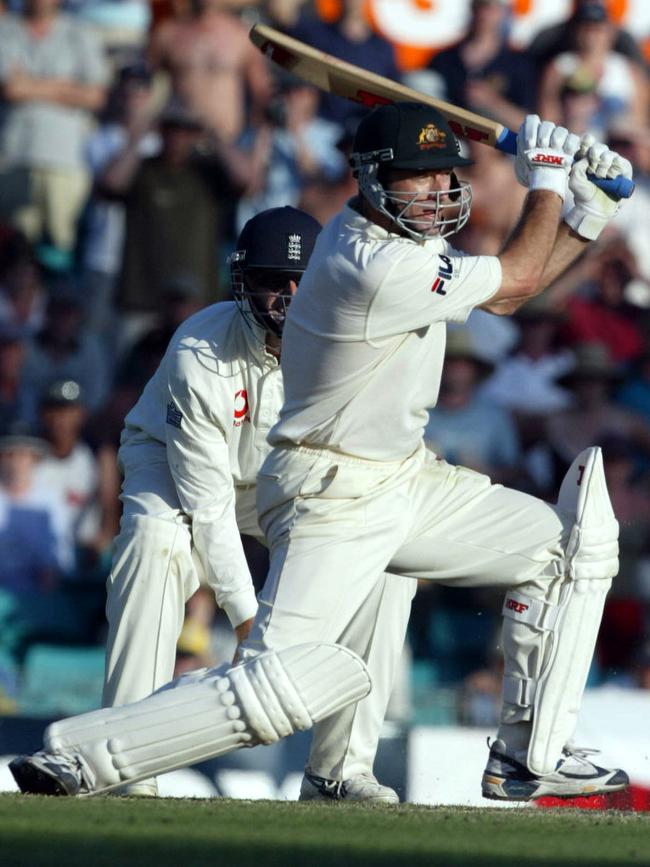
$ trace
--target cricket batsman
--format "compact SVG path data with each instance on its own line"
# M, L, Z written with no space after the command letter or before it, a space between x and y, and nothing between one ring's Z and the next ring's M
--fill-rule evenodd
M503 625L504 676L501 721L481 780L484 797L523 802L547 795L569 797L617 791L629 784L625 771L601 767L571 742L607 592L618 569L618 529L606 487L600 450L592 447L578 455L563 481L556 505L492 483L488 477L436 459L422 443L428 408L436 404L445 348L446 322L464 322L475 307L508 316L551 283L593 242L621 206L589 181L588 171L598 177L631 176L631 164L605 146L529 114L519 130L515 174L528 191L520 218L498 256L470 256L454 248L449 240L470 218L471 187L459 177L467 161L443 116L426 105L406 103L380 106L363 119L354 138L352 162L360 191L321 232L287 318L283 339L284 404L268 439L273 447L257 478L257 514L270 547L270 568L250 635L242 644L240 665L208 673L131 705L61 721L47 729L44 751L15 761L13 768L22 789L36 791L43 776L59 791L105 790L164 768L179 767L200 750L215 755L246 744L270 742L329 714L365 692L364 669L346 641L352 626L369 619L368 601L384 572L463 587L498 586L504 588ZM206 713L200 720L178 714L193 695ZM573 193L574 205L562 214L567 188Z

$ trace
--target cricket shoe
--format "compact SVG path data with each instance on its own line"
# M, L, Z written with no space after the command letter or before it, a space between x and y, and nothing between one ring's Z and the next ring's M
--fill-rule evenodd
M321 777L305 770L299 797L299 801L335 801L346 800L350 801L392 805L400 803L397 793L391 788L380 784L371 772L366 772L355 775L344 781L333 780Z
M39 751L31 755L18 757L10 762L9 768L22 793L39 794L57 796L72 796L88 793L88 788L84 779L81 764L77 758L73 755L60 752L50 753L43 751Z
M489 799L516 801L527 801L549 796L560 798L569 798L589 796L624 790L629 784L629 777L623 770L602 768L591 761L588 756L599 752L598 750L577 748L570 745L565 746L553 772L543 775L535 775L525 766L526 750L516 752L514 757L507 754L505 743L501 740L496 740L491 744L488 762L482 780L482 796Z
M115 792L116 795L144 798L157 798L159 794L158 786L156 778L149 778L137 782L126 784Z

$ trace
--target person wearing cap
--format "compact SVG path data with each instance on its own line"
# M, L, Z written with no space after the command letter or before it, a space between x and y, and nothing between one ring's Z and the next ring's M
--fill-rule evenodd
M15 595L17 599L36 602L36 597L55 588L60 570L60 548L57 541L57 524L63 503L57 494L38 483L35 477L35 469L47 450L47 444L29 423L18 419L5 424L0 432L0 547L2 554L0 561L0 589Z
M223 243L228 214L247 183L242 164L245 160L237 161L234 148L226 149L208 139L206 129L200 117L187 102L173 95L162 108L158 117L151 119L151 106L141 106L141 125L156 122L160 137L160 149L149 154L141 146L141 136L131 135L96 176L97 188L102 195L124 203L124 241L115 301L123 315L123 323L126 340L135 338L150 322L162 305L163 288L170 277L180 272L192 272L199 282L203 304L207 305L222 297L219 275L219 250Z
M647 77L641 66L613 49L617 29L610 19L605 5L599 2L587 2L579 5L571 19L574 43L573 48L560 53L547 63L541 73L539 84L538 106L541 115L559 123L562 117L561 106L561 96L565 84L579 74L595 81L595 90L600 102L598 114L603 128L618 115L625 114L633 121L642 125L647 124Z
M584 147L576 135L530 114L519 129L515 176L528 189L521 216L498 256L471 256L453 248L449 238L468 222L472 189L460 178L467 161L449 124L437 110L412 102L377 107L361 121L355 136L351 161L360 192L324 228L288 316L283 338L284 405L268 439L273 448L258 474L257 511L271 551L269 574L259 597L260 611L239 652L245 661L268 649L279 650L303 641L343 642L349 625L373 614L363 607L381 572L461 586L500 586L506 590L503 635L505 666L502 716L481 784L484 797L500 800L530 800L549 794L578 795L617 790L628 785L624 771L599 767L569 747L573 707L579 705L602 609L601 596L616 572L617 526L604 493L600 552L582 551L577 568L567 541L578 518L574 478L563 485L561 508L490 482L488 477L441 460L423 446L427 409L436 405L444 356L446 323L462 323L477 306L497 315L509 315L549 284L582 253L618 208L587 179L586 167L600 175L632 174L628 163L599 143ZM540 630L542 612L559 609L576 569L593 577L593 608L578 620L590 624L574 642L548 623ZM563 648L580 646L580 661L564 650L546 661L550 641ZM603 479L597 451L590 458L589 478ZM575 206L561 217L568 185L574 194ZM570 629L576 629L573 610L568 600ZM569 582L560 597L558 582Z
M48 452L38 464L35 471L36 481L43 486L58 493L63 504L60 518L63 573L68 577L76 577L83 573L80 555L96 557L105 553L117 529L117 495L119 488L117 473L110 460L103 459L101 453L95 454L81 436L87 417L87 408L80 384L73 379L54 379L40 397L40 428L48 447Z
M284 392L279 364L285 316L321 228L308 214L288 206L263 211L245 224L231 258L231 278L234 301L215 304L193 315L178 329L159 367L126 419L118 458L124 477L121 496L123 512L107 589L108 632L104 705L122 705L142 698L172 679L178 637L182 629L185 603L202 583L210 586L240 641L247 635L258 605L239 533L264 541L255 513L256 473L269 448L265 438L277 418ZM374 605L383 605L389 628L363 638L376 657L376 691L366 712L340 718L337 728L317 729L310 760L317 777L341 760L341 753L368 756L370 772L392 683L393 663L384 666L385 658L399 658L410 607L411 588L387 576ZM351 798L398 800L393 791L361 776L349 783ZM156 794L155 780L131 786L129 793ZM307 781L304 787L316 798L320 791Z

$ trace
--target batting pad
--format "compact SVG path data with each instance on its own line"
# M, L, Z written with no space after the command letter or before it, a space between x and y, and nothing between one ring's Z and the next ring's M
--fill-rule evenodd
M535 774L546 774L554 770L562 749L573 735L600 624L606 595L618 570L618 527L607 492L601 449L589 447L579 455L570 468L562 484L557 505L558 511L575 513L575 520L565 552L565 582L561 589L555 620L546 633L550 640L547 644L544 665L535 690L532 730L527 759L528 768Z
M124 706L104 709L53 723L45 732L44 744L47 751L74 753L81 761L90 794L105 792L120 786L212 758L244 746L272 743L299 730L309 729L314 723L363 698L370 692L371 682L364 663L352 651L337 645L312 643L294 646L277 652L268 651L243 664L199 671L176 681L143 700Z

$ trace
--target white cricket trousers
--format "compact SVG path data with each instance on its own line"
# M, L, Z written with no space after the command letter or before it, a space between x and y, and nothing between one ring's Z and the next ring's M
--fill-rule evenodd
M121 497L123 508L119 534L115 539L112 570L107 583L107 606L108 631L103 705L107 707L138 701L173 679L177 641L183 625L185 603L200 585L192 554L191 523L182 511L162 444L151 442L123 444L118 454L124 475ZM417 582L392 576L380 576L367 606L374 613L367 623L359 622L350 628L349 641L367 660L374 687L369 698L316 725L308 765L318 775L333 777L329 770L345 767L346 776L371 769L406 630ZM247 526L241 531L261 538L257 527Z
M107 707L133 702L145 697L172 679L175 665L177 641L183 625L185 603L200 585L192 554L191 526L188 518L182 511L167 461L165 446L152 441L122 445L119 458L124 477L120 497L123 507L119 533L114 542L112 569L108 579L106 612L108 628L103 704Z
M258 517L271 549L271 563L268 577L259 599L260 608L245 648L258 652L310 641L346 643L358 623L372 620L372 606L367 606L382 573L436 580L449 585L521 587L531 597L556 604L563 573L563 542L570 529L553 507L534 497L493 484L484 475L443 462L422 446L407 460L391 463L364 460L306 447L275 448L267 458L259 474L257 490ZM510 621L504 635L504 652L507 675L528 677L529 632ZM518 721L518 707L507 708L504 701L505 721Z

